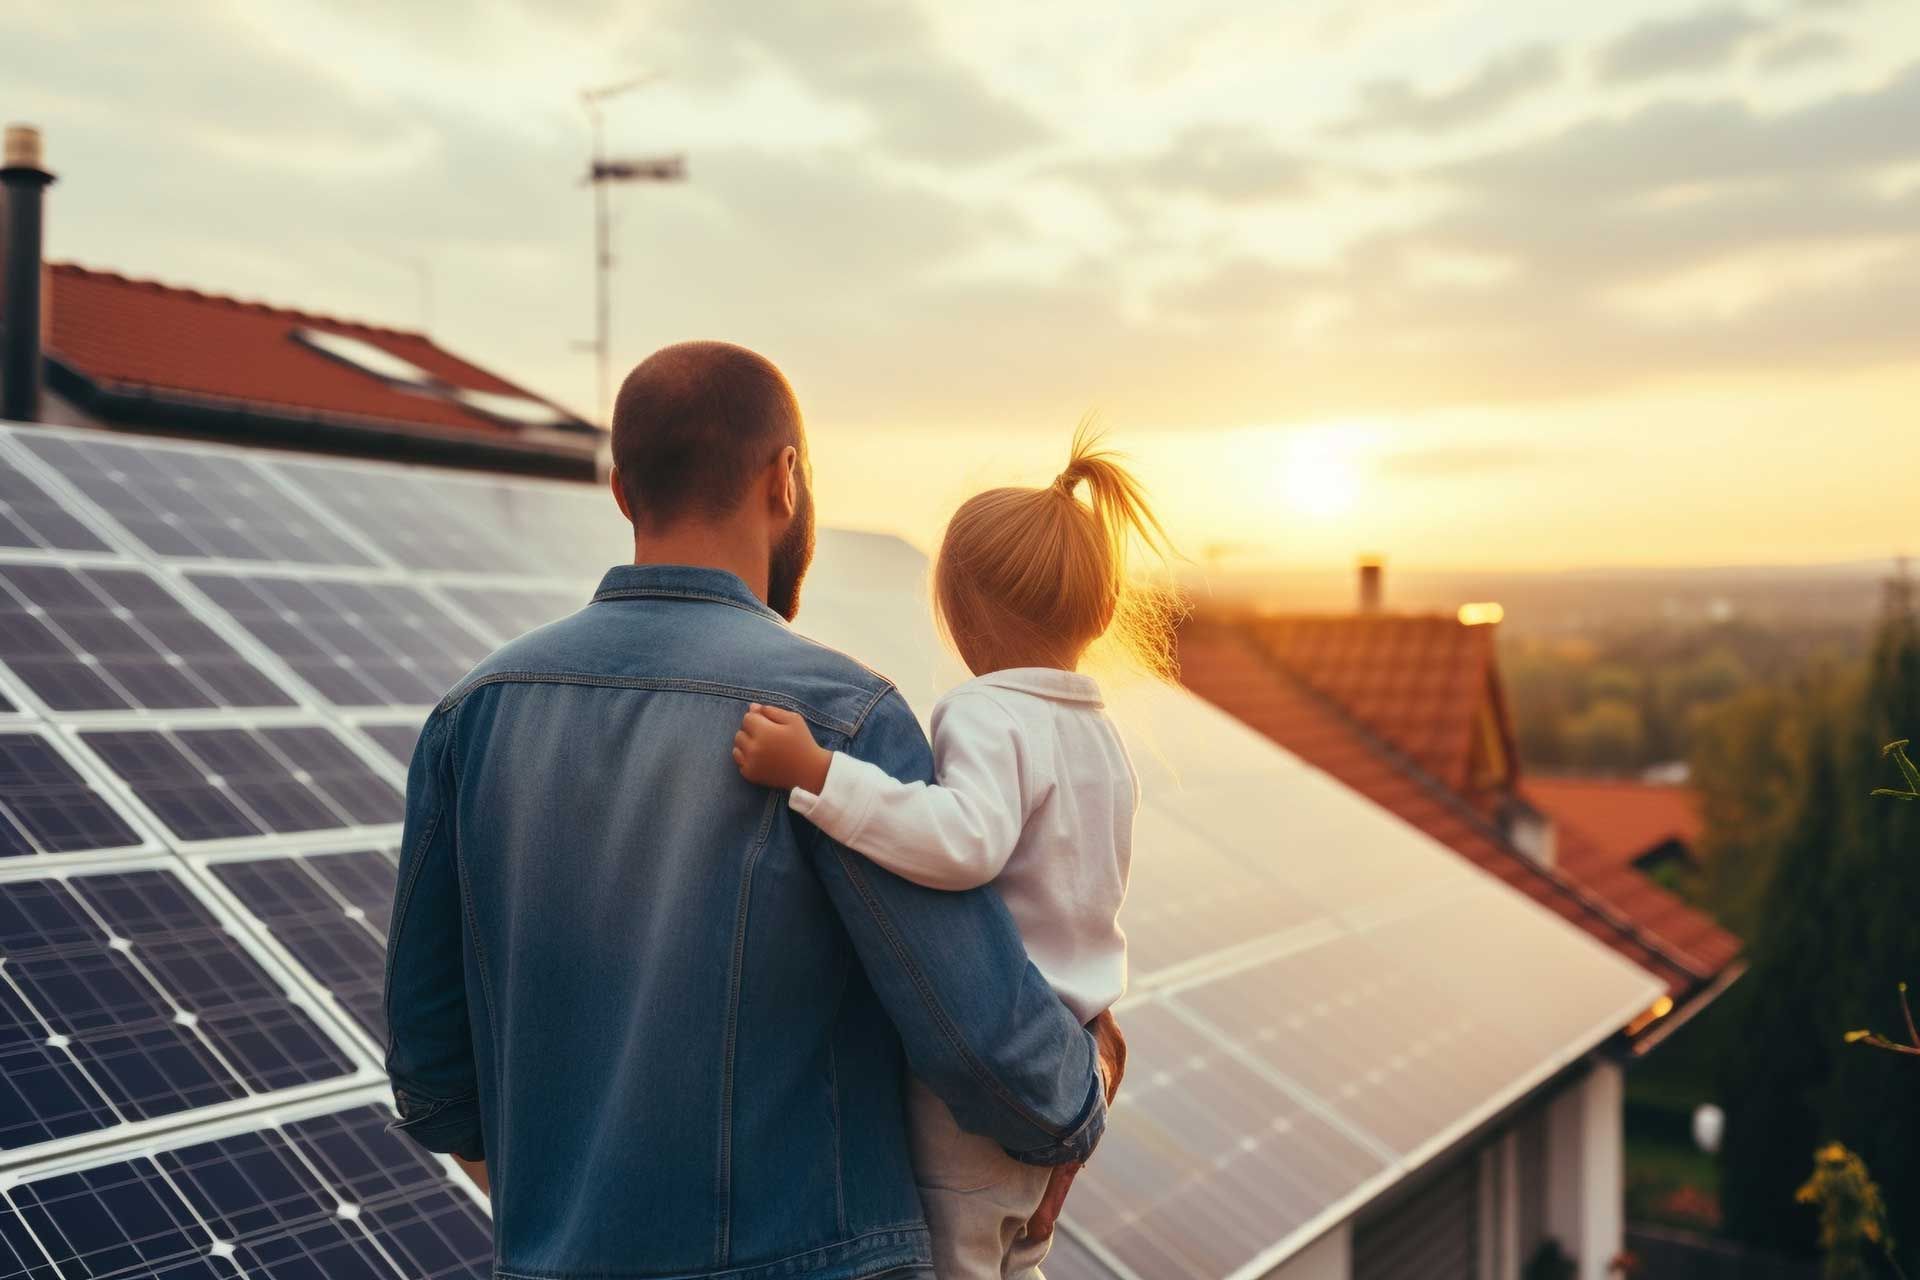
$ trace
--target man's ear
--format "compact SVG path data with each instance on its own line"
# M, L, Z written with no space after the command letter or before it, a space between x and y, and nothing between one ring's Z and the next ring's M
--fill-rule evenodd
M799 456L796 448L790 445L783 448L775 460L773 480L770 495L773 515L782 520L790 520L797 514L799 503Z
M620 472L616 464L610 470L609 483L616 503L622 515L629 523L633 523L633 518L624 489Z

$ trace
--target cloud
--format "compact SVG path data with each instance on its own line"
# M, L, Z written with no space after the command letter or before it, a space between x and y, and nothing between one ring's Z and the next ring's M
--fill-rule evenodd
M1327 169L1302 154L1279 147L1265 130L1239 124L1198 126L1185 130L1163 148L1141 155L1108 155L1070 159L1051 165L1047 171L1083 186L1124 213L1139 217L1145 205L1169 195L1194 196L1229 206L1303 197L1313 191Z
M1471 78L1450 89L1423 92L1406 79L1380 80L1361 87L1359 107L1349 116L1328 130L1337 136L1357 136L1396 131L1437 134L1453 131L1495 115L1524 96L1559 81L1562 60L1552 47L1536 45L1497 56L1484 64Z
M1596 118L1549 135L1448 166L1435 175L1485 198L1534 202L1557 211L1574 208L1581 201L1631 199L1684 186L1853 172L1920 159L1920 134L1911 125L1920 115L1920 62L1874 89L1834 95L1782 113L1761 113L1737 98L1712 101L1662 100L1624 116Z
M746 0L688 0L662 14L661 27L648 35L676 46L672 64L710 78L737 80L762 67L773 66L831 102L856 106L868 116L880 146L902 157L936 164L975 164L1000 158L1045 142L1053 132L1037 114L994 88L943 44L920 8L881 0L835 0L831 3L765 5Z
M1811 64L1830 61L1843 57L1849 49L1848 42L1836 33L1818 30L1810 30L1788 37L1772 45L1760 55L1759 64L1766 71L1777 72L1797 69Z
M1650 21L1633 28L1600 51L1597 70L1602 81L1615 84L1632 83L1683 72L1710 70L1726 65L1747 39L1764 28L1764 24L1740 8L1709 8L1681 18Z

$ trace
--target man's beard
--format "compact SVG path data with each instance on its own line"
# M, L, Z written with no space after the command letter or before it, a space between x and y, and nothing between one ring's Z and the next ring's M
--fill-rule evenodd
M814 513L810 487L801 486L796 512L789 526L771 552L767 605L791 622L798 614L802 583L810 566L815 548Z

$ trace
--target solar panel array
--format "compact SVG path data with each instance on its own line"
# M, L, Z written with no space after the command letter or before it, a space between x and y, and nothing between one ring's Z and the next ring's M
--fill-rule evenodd
M485 1276L492 1258L483 1203L445 1165L385 1132L381 987L406 761L428 707L474 659L515 634L576 608L625 543L610 502L580 487L21 428L0 430L0 1227L0 1276ZM1115 694L1145 785L1129 909L1134 988L1120 1012L1132 1045L1131 1072L1102 1149L1077 1184L1048 1274L1144 1280L1259 1274L1576 1057L1658 996L1651 978L1232 721L1178 692L1148 685ZM890 673L922 712L960 674L943 655L925 610L924 559L897 539L824 532L801 627Z

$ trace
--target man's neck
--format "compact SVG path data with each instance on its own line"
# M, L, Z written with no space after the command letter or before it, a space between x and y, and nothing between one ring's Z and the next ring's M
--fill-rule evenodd
M683 565L722 570L738 576L756 597L765 602L769 591L770 559L767 548L748 545L742 539L728 538L723 531L706 528L683 528L654 533L636 533L634 541L634 563L638 565Z

